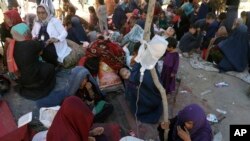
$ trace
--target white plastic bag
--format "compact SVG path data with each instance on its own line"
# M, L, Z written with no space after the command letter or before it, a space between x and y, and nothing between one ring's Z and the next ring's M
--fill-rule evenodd
M44 107L40 108L40 109L39 113L40 111L39 120L46 128L49 128L51 125L55 116L60 108L60 106L57 106L53 107Z

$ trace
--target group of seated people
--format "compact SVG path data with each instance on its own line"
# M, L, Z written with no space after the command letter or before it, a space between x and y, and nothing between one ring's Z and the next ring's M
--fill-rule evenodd
M112 105L106 101L105 96L101 90L97 82L97 78L100 64L104 63L118 75L122 78L125 89L125 96L132 113L136 115L141 122L154 124L159 122L163 112L163 108L162 99L159 91L155 85L149 69L145 71L142 83L140 83L141 65L136 60L141 45L140 41L142 38L146 20L146 5L141 9L127 7L127 1L125 0L122 4L118 4L115 8L113 20L114 30L107 40L103 35L98 36L97 26L92 24L98 22L94 13L90 19L92 23L88 24L81 18L75 14L75 9L71 7L68 12L63 24L53 15L51 10L47 5L43 4L38 5L37 10L37 14L32 29L22 21L18 12L14 10L10 10L4 13L4 22L1 26L1 31L2 41L5 41L6 63L8 67L8 71L16 77L15 81L17 82L15 89L22 97L36 101L38 107L49 107L59 105L61 106L47 134L47 140L94 140L91 136L97 136L95 140L109 140L99 135L103 133L103 129L99 128L93 131L90 131L93 122L104 122L114 109ZM244 17L236 20L232 32L228 32L226 27L222 24L223 19L218 22L214 14L209 13L202 19L197 20L194 24L190 24L187 26L184 22L186 18L191 18L192 9L189 9L190 1L184 3L180 10L174 10L174 6L169 6L167 11L162 10L157 2L155 14L157 26L151 26L151 38L156 34L160 34L168 43L168 48L165 53L163 58L164 64L161 73L156 72L168 94L175 92L175 80L178 70L179 61L178 46L182 54L186 52L191 56L193 52L200 48L205 49L203 58L216 63L221 71L244 71L250 60L250 52L248 40L248 29L246 25ZM162 141L164 129L170 128L169 139L175 141L177 140L212 141L212 131L205 114L202 108L195 104L187 106L173 119L168 122L162 122L158 129ZM125 15L127 19L124 24L120 18ZM92 6L88 11L95 13ZM90 43L87 47L83 47L87 41ZM132 12L126 16L126 10ZM180 39L179 45L176 44L179 37ZM161 27L164 30L156 30ZM175 40L175 33L177 37ZM80 118L84 120L77 120Z

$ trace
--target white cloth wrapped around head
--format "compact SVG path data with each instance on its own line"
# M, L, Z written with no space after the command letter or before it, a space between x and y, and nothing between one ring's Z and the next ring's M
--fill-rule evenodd
M163 56L166 51L168 44L168 42L162 37L158 35L155 35L150 42L146 43L142 43L142 45L140 47L137 57L136 56L135 61L141 64L142 68L147 69L153 69L155 66L158 60ZM148 47L146 48L145 49L145 44Z

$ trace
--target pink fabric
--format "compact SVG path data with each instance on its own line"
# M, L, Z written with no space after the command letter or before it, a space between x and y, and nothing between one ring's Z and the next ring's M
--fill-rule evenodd
M7 49L7 61L8 71L12 73L14 73L18 71L18 68L14 59L14 52L15 40L10 40L9 45Z

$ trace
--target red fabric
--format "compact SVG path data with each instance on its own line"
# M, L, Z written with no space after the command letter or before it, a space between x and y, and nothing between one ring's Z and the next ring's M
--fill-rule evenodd
M0 141L28 141L32 140L33 135L34 135L32 130L26 125L23 126L19 128L17 128L17 126L10 110L6 102L4 101L0 101Z
M205 60L207 55L207 49L203 49L202 52L202 59Z
M79 98L75 96L71 96L67 98L66 98L63 103L60 109L56 115L51 126L48 131L47 137L47 141L88 141L89 132L92 125L93 119L93 115L92 113L84 102Z
M34 135L34 132L27 126L29 125L25 125L21 127L16 129L2 137L0 137L0 141L31 141Z
M180 16L179 15L175 15L172 20L172 21L175 25L180 19Z
M95 124L94 123L93 128L98 127L103 127L104 129L104 134L108 139L110 141L119 141L121 138L121 130L119 124L113 123L103 123L101 124Z
M84 57L81 58L78 63L78 66L84 66L87 59L88 58L84 56Z
M86 52L86 56L89 58L94 57L100 57L101 61L105 62L106 64L114 70L117 71L121 69L124 66L125 62L125 53L122 48L118 45L108 40L98 40L94 42L90 45L90 49L89 47Z
M15 73L19 70L18 69L17 65L14 59L14 52L15 40L10 40L9 45L7 49L7 61L8 71L10 72Z
M13 25L6 25L8 29L9 28L13 26L22 22L22 20L17 10L9 10L5 12L4 15L8 17L9 19L10 17L11 23Z
M162 11L162 9L160 5L156 3L154 11L154 16L158 16Z
M6 102L4 101L0 101L0 137L1 137L12 131L17 128L17 126L10 110Z

